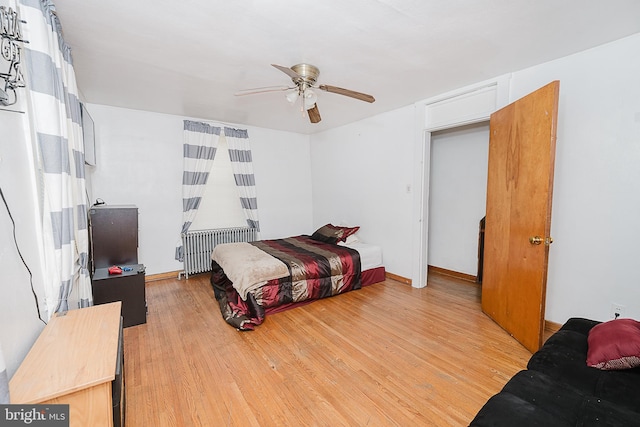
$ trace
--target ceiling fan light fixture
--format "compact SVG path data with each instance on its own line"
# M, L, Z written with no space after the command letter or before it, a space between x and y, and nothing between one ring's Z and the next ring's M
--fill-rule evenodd
M316 103L318 98L317 94L313 91L309 89L307 89L306 91L305 89L303 96L304 102L304 106L306 110L313 108Z
M290 104L294 104L298 98L299 95L297 90L294 91L290 92L287 94L285 96L287 100Z

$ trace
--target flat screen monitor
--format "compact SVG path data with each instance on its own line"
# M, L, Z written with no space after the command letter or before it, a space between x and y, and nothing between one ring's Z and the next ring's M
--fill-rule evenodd
M83 137L84 142L85 154L85 163L92 166L96 166L96 156L95 135L95 131L94 122L92 118L86 108L85 104L81 102L81 113Z

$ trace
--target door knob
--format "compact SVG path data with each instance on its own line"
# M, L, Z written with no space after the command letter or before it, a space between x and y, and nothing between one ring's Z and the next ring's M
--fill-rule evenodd
M535 245L539 245L543 243L548 246L552 243L553 243L553 239L551 237L543 238L539 236L533 236L529 238L530 243Z
M530 243L536 245L540 245L543 241L544 240L542 237L538 236L533 236L529 238Z

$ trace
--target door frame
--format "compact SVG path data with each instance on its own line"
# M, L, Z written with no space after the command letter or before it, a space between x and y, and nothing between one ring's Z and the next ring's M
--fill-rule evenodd
M467 125L488 121L491 114L510 103L509 91L511 74L507 74L497 78L472 85L419 102L415 104L415 116L416 130L414 140L414 183L413 216L412 267L411 283L413 287L420 288L427 286L428 255L429 191L430 187L429 176L430 170L431 134L436 131L452 129Z

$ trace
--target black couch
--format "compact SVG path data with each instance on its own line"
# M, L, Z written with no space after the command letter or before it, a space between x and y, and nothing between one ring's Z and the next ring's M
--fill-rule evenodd
M520 371L506 384L502 391L489 399L470 424L475 427L520 427L539 426L544 427L567 426L640 426L640 368L615 371L592 368L586 365L588 332L600 322L579 318L571 318L562 328L549 338L542 348L531 357L526 370Z

